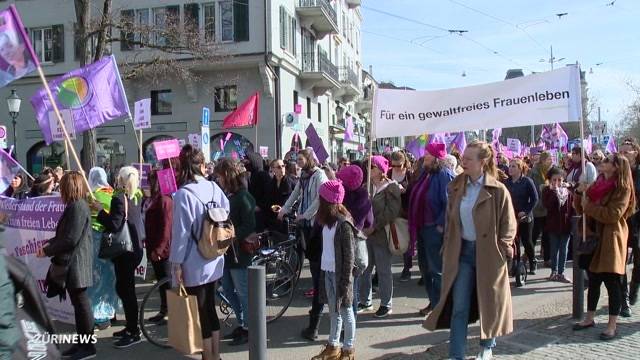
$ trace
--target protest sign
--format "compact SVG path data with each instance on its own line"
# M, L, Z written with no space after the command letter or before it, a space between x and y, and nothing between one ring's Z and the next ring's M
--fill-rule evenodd
M550 72L538 73L526 76L488 84L459 88L431 91L414 91L379 89L375 92L373 134L375 138L406 136L427 133L454 132L486 128L488 124L495 128L513 127L525 125L538 125L553 122L579 121L581 117L581 93L579 68L575 66L568 66Z
M57 117L53 110L48 113L49 123L51 131L51 137L53 141L64 141L64 133L62 129L59 124ZM60 114L62 115L63 122L68 134L71 139L76 139L76 134L71 110L66 109L64 110L60 110Z
M143 189L148 189L150 186L148 179L150 174L152 170L152 166L151 164L143 163L144 164L137 163L133 163L130 165L139 171L141 170L140 177L140 187Z
M162 195L171 195L177 191L175 176L173 169L169 167L169 169L157 170L157 176L160 189Z
M201 134L188 134L188 138L187 139L189 144L196 149L201 149Z
M151 99L147 98L135 102L134 107L134 117L133 122L134 130L139 130L144 129L151 128Z
M521 143L519 139L509 138L507 140L507 146L508 150L509 150L516 154L520 154L521 152L522 147Z
M259 148L260 154L262 157L266 159L268 156L268 151L270 149L266 146L260 146Z
M178 157L180 153L180 145L178 139L169 139L171 140L158 141L153 143L156 155L157 160L161 160Z

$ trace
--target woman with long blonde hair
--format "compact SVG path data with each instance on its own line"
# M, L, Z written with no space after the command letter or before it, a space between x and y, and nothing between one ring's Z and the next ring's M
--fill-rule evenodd
M439 303L425 321L424 326L430 330L450 328L450 340L449 357L455 359L465 359L468 324L480 320L480 344L482 349L477 358L484 359L491 358L496 337L505 335L513 331L512 303L507 265L508 259L513 257L512 244L516 233L517 223L509 191L499 180L493 147L485 142L477 141L467 145L462 160L463 174L454 179L448 186L449 195L446 212L447 224L444 234L442 288ZM477 218L483 221L473 221Z

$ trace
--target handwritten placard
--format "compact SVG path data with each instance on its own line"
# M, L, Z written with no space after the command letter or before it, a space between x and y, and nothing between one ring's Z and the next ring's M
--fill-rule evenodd
M519 139L509 138L507 140L507 146L508 150L512 151L513 153L520 154L521 152L522 147L521 142Z
M162 195L170 195L177 191L177 188L175 179L175 175L173 169L169 168L170 169L165 169L157 171L157 175L160 189Z
M175 139L160 141L153 143L157 159L161 160L178 157L180 153L180 145L179 140Z
M134 107L134 118L133 124L135 130L146 129L151 127L151 99L147 98L135 102Z
M267 158L268 156L268 150L269 150L268 146L260 146L259 148L260 154L263 158Z

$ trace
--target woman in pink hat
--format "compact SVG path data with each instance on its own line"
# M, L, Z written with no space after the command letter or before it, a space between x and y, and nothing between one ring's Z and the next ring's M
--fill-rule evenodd
M320 284L320 293L321 301L328 304L331 324L328 343L319 355L312 357L313 360L339 359L344 360L356 359L354 345L356 325L352 304L353 300L353 275L355 259L354 250L354 236L357 231L349 212L342 204L345 196L345 190L340 180L330 180L321 185L319 192L319 207L316 216L317 223L322 226L322 234L323 250L321 258L321 267L323 279ZM344 340L341 348L340 344L340 334L344 326Z
M372 309L372 288L371 275L375 264L378 276L378 292L381 300L380 307L374 315L379 318L383 318L389 315L392 310L393 278L391 269L392 261L392 255L388 247L388 236L385 228L401 215L401 191L398 183L388 178L389 162L385 157L379 155L371 157L370 162L371 179L374 187L374 196L372 202L374 218L374 225L363 230L367 238L367 245L369 256L369 265L362 276L360 300L364 301L358 305L358 313Z

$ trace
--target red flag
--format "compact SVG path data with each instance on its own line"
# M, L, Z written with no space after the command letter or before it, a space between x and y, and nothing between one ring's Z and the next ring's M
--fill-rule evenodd
M249 126L258 124L259 108L259 93L255 92L252 96L224 118L222 128L226 129L231 128Z

